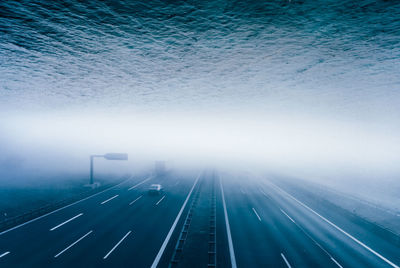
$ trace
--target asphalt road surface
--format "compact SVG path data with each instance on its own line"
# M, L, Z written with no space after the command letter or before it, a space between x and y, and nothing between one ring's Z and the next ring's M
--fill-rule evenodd
M173 173L162 176L133 177L109 189L34 220L0 233L0 267L281 267L400 267L400 240L394 235L389 237L378 232L368 223L354 217L350 217L337 208L313 198L311 194L290 186L285 186L267 178L254 180L243 175L221 175L214 171L205 171L198 174L183 175ZM165 190L157 195L150 195L147 190L152 183L161 183Z

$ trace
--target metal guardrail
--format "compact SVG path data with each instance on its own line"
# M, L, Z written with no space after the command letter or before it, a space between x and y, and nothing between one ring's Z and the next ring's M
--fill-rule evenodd
M197 188L196 188L194 196L184 222L184 224L181 231L177 242L171 259L168 267L171 268L178 267L179 262L182 256L182 252L185 244L192 218L198 202L200 194L200 190L203 184L203 179Z
M216 242L217 244L216 237L216 198L215 187L216 181L214 175L212 182L211 202L210 205L211 206L210 211L209 226L208 257L208 267L216 267L217 265L217 261Z

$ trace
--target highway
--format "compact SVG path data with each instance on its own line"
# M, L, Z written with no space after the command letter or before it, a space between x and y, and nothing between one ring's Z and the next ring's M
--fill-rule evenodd
M236 260L239 267L376 267L398 267L400 260L400 243L390 243L372 233L361 225L355 225L341 215L341 211L335 211L329 207L324 207L310 199L308 203L312 203L313 207L318 207L318 212L281 188L267 180L261 182L241 177L236 178L230 177L230 182L225 191L227 196L235 197L228 204L233 239L236 255ZM356 238L362 238L362 242Z
M312 194L295 187L266 178L253 178L249 175L221 173L209 170L194 174L172 173L162 176L133 177L109 189L17 227L0 233L0 267L228 267L400 267L399 240L382 237L361 221L346 216L343 212L312 198ZM148 195L148 187L155 182L163 185L164 191L158 195Z

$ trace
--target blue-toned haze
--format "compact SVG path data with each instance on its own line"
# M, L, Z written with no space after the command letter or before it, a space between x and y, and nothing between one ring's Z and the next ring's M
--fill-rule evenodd
M4 236L0 248L0 261L20 263L22 257L28 267L37 261L44 265L107 266L134 262L136 267L144 266L145 258L153 259L165 238L158 257L172 263L193 255L172 253L187 214L195 211L193 235L189 229L185 248L200 249L203 244L190 243L191 237L205 242L209 264L229 259L228 252L235 252L239 267L281 266L306 267L337 265L341 267L375 267L386 264L376 257L378 253L399 266L400 239L388 232L400 233L400 0L142 0L0 0L0 196L0 221L21 212L4 207L19 207L27 211L39 200L46 202L46 189L65 203L67 188L85 184L89 179L89 156L93 154L128 153L129 161L112 161L96 158L94 165L96 183L103 175L104 184L123 174L133 174L134 179L110 191L51 215ZM174 170L206 170L214 166L216 172L204 172L193 186L194 176L172 172L166 176L155 176L128 193L125 188L142 180L141 171L153 172L155 160L164 160ZM166 188L160 201L144 196L149 184L160 183ZM270 184L256 183L270 180L311 208L305 208ZM36 252L30 248L16 247L23 241L35 241ZM47 231L57 221L66 226L54 232ZM233 235L228 244L220 230L225 230ZM369 252L354 241L355 237L370 247ZM115 245L103 259L95 250L105 251ZM216 246L217 254L208 248L207 241ZM322 220L308 209L312 209L327 218ZM217 240L211 242L212 230L217 231ZM56 255L48 255L58 248L65 249ZM218 225L208 225L213 215ZM132 235L121 238L131 228ZM211 233L199 234L208 227ZM220 175L222 184L214 182Z
M0 1L0 141L7 152L15 154L46 167L49 159L54 154L80 159L74 167L86 168L87 155L94 152L119 151L135 152L132 158L141 159L201 157L210 161L254 162L269 168L272 164L282 167L304 166L309 170L325 172L343 170L370 175L370 168L378 178L381 171L399 173L400 151L400 5L399 1L302 0L240 1L14 1ZM63 161L51 166L70 167ZM34 157L39 153L46 154L44 158ZM1 161L8 162L4 153Z

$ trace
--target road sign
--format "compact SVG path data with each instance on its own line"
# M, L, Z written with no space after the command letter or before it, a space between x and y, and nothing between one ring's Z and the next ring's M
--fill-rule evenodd
M104 158L108 160L128 160L128 154L124 153L108 153L104 155Z
M93 161L95 157L102 157L106 159L107 160L128 160L128 154L124 153L106 153L108 154L100 155L91 155L90 158L90 185L93 185Z

